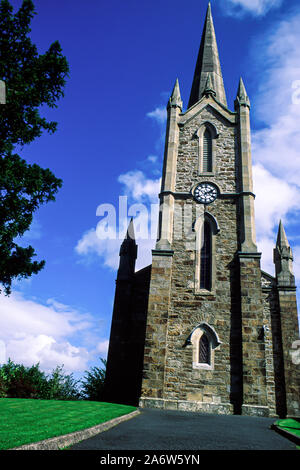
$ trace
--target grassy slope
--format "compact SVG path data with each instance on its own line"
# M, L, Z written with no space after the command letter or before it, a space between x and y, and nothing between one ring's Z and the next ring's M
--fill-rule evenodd
M297 420L291 418L289 419L285 419L279 420L275 423L281 428L284 429L297 436L300 437L300 422L297 418Z
M6 399L0 399L0 450L8 449L22 445L69 433L94 426L133 411L137 408L130 406L99 402L77 401L40 400L22 399Z

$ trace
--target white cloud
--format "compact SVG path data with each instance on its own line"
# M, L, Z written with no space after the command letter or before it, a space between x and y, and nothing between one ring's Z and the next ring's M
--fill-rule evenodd
M229 15L237 16L241 16L246 13L249 13L255 16L263 16L268 13L271 9L280 7L283 0L227 0L227 2L222 2L222 6Z
M106 339L105 341L99 342L96 347L96 352L100 354L102 355L100 356L106 356L108 351L109 343L108 339L107 341Z
M119 267L119 249L126 233L130 217L134 218L135 237L138 244L138 256L136 264L137 270L151 264L151 249L154 248L157 232L158 208L158 195L160 190L161 178L155 179L147 178L143 172L138 170L133 170L119 176L118 180L123 186L123 194L126 196L121 196L118 208L105 205L104 210L99 210L99 214L104 215L105 210L112 212L111 216L107 213L99 222L96 228L93 228L87 231L78 242L75 249L78 254L84 257L84 262L91 262L95 261L95 255L101 258L105 266L115 270ZM121 204L125 202L126 205L124 214L122 214Z
M273 249L275 244L279 220L283 220L289 239L289 224L299 224L298 218L300 211L300 134L299 130L300 110L300 103L296 104L294 83L300 79L300 53L297 46L300 40L300 33L299 28L300 14L295 14L272 26L272 31L267 31L253 46L253 58L256 62L259 80L257 92L252 101L253 105L252 110L254 117L264 123L264 127L252 133L252 150L254 162L253 172L254 180L254 191L257 197L255 206L256 214L257 240L259 249L263 252L262 261L262 268L272 274L274 270L273 261ZM295 260L294 266L296 277L300 280L300 263L297 259L300 247L294 244L293 248Z
M293 255L294 261L293 265L294 269L294 273L296 280L296 281L300 282L300 245L293 247Z
M79 255L84 256L84 261L89 263L95 261L95 255L102 258L104 265L110 268L115 270L118 268L119 260L119 252L121 241L117 237L117 235L113 228L110 228L111 237L108 236L106 239L102 239L97 236L96 228L92 228L86 232L78 242L75 248L76 251Z
M45 306L36 300L28 300L20 292L14 292L8 297L0 294L0 346L1 352L0 356L1 362L7 361L9 357L14 361L29 366L39 362L42 370L49 372L58 365L64 364L66 371L77 371L85 369L90 355L85 347L75 346L71 343L78 334L82 334L94 325L90 316L58 302L50 298Z
M263 162L264 166L278 176L283 177L288 181L298 185L300 181L300 135L299 131L300 103L297 99L297 89L292 87L300 80L300 52L298 46L300 39L300 32L299 27L300 13L280 23L268 37L262 39L256 46L261 49L262 44L265 44L258 66L261 70L261 84L254 103L255 116L268 124L265 128L254 133L253 140L253 146L255 153L255 160Z
M159 158L155 155L149 155L147 158L147 160L151 162L152 163L156 163L158 159Z
M255 213L256 217L256 227L258 234L262 234L272 236L274 230L278 225L280 218L284 222L288 212L300 209L300 193L298 188L283 179L273 175L260 163L253 166L254 191L256 195Z
M166 107L157 107L155 110L147 113L147 116L151 118L155 121L160 125L166 124L165 123L167 119L167 112Z
M257 244L258 252L262 253L261 262L261 269L269 274L273 276L275 275L275 267L273 261L273 250L275 246L275 242L276 240L271 237L259 236L257 239Z
M0 364L2 364L6 362L6 346L4 341L2 340L0 340Z
M133 170L119 176L118 181L124 185L124 193L132 198L135 202L141 202L149 200L150 202L154 203L158 202L158 196L160 189L161 179L151 179L147 178L143 172L138 170Z

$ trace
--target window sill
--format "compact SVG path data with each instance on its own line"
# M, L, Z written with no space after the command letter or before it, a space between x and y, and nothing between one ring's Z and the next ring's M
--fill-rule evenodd
M195 295L208 296L214 296L216 295L215 291L203 289L195 289Z
M192 362L194 363L192 365L193 369L202 370L213 370L213 369L212 365L206 364L196 363Z

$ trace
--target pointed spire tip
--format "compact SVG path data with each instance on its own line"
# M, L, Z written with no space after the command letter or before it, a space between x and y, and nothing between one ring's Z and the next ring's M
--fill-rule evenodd
M213 85L214 85L214 90L216 94L216 100L227 108L227 103L226 96L220 62L216 37L211 9L211 4L209 1L206 16L200 46L196 65L194 75L188 108L190 108L199 101L200 101L203 95L203 92L206 86L208 72L211 72Z

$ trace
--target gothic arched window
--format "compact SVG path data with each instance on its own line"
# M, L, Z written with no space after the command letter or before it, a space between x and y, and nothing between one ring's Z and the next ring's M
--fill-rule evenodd
M196 326L190 334L186 341L185 345L192 345L193 369L214 370L215 355L215 351L221 344L221 343L217 334L213 327L204 322L203 321L200 325Z
M198 169L199 175L212 174L216 171L216 153L217 149L216 145L216 141L219 135L218 131L214 124L208 121L204 121L200 126L195 135L198 139Z
M211 349L210 342L206 334L204 333L203 333L199 341L199 363L202 364L206 364L210 365L210 355L211 357L210 351Z
M200 264L200 289L211 290L212 270L212 236L210 223L207 221L205 221L204 224L201 243Z
M212 172L212 137L211 133L207 127L203 135L203 143L202 168L202 172L204 173L208 172Z

